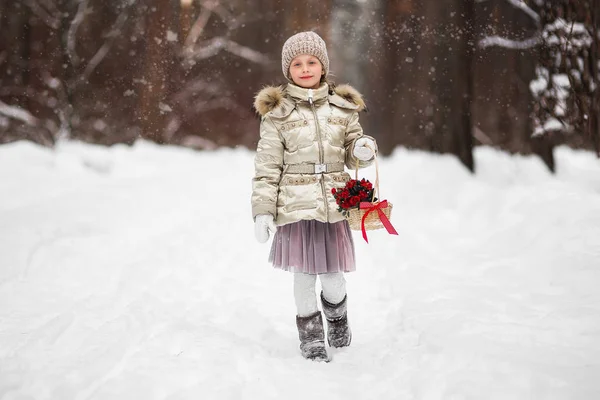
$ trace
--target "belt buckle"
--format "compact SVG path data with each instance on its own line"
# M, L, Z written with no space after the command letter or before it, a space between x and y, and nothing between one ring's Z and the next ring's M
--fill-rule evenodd
M325 164L314 164L315 170L314 174L323 173L327 172L327 165Z

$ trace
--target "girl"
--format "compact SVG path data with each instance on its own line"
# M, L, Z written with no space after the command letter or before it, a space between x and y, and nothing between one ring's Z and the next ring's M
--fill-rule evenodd
M318 308L315 290L316 278L320 279L322 290L320 297L327 324L327 337L330 347L342 347L350 345L351 335L347 317L347 300L344 273L355 270L354 245L348 223L338 209L331 189L343 186L351 177L344 170L344 164L350 169L371 165L375 155L376 144L373 138L364 135L358 120L358 112L366 108L361 95L349 85L331 86L326 79L329 69L329 62L325 42L315 32L301 32L289 38L282 48L282 71L289 83L285 86L266 87L256 95L254 107L261 116L260 134L255 161L255 175L253 179L252 208L257 240L262 244L268 240L270 232L275 233L269 259L274 267L294 273L294 294L297 311L296 322L299 334L301 352L304 358L319 361L328 361L322 316Z

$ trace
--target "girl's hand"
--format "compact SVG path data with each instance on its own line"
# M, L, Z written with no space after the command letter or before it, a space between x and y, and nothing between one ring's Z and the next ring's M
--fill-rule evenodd
M363 137L356 140L353 151L353 155L358 159L362 161L368 161L372 159L375 155L376 145L374 141L368 138Z
M256 238L259 243L265 243L269 238L269 230L274 234L276 232L277 228L275 224L273 216L270 214L261 214L256 216L255 221L255 234Z

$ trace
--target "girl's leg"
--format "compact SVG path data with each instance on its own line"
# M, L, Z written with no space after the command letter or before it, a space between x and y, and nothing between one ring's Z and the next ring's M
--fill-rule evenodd
M327 322L327 333L328 341L331 347L342 347L349 346L351 342L352 334L348 324L347 311L347 300L345 283L345 279L342 273L332 273L320 275L322 289L321 296L321 301L323 309Z
M331 304L338 304L345 298L346 294L346 282L344 276L342 272L332 273L323 274L319 275L320 280L321 284L323 297Z
M325 342L323 321L321 312L318 310L315 289L316 275L312 275L299 273L294 273L294 293L297 310L296 323L298 330L300 342L300 350L304 358L316 361L329 361L326 349Z
M316 275L305 274L301 273L294 273L294 294L297 311L297 316L304 317L313 314L318 311L315 287L316 279Z

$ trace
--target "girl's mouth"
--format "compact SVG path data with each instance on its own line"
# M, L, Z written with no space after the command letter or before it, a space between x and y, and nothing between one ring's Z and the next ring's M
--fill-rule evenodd
M300 77L300 79L309 79L313 77L311 76L304 76Z

